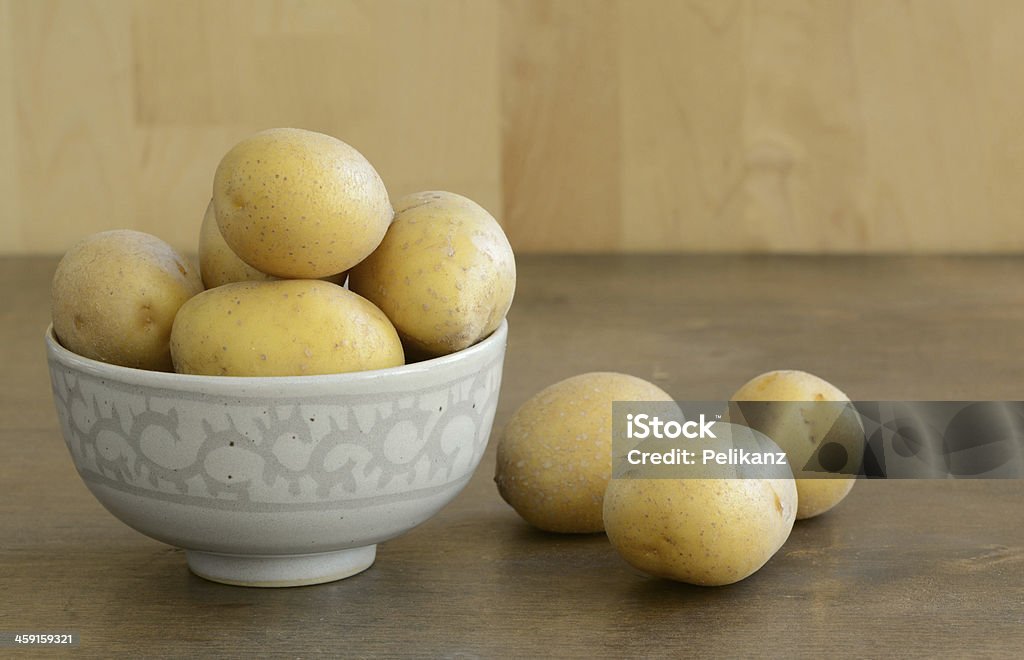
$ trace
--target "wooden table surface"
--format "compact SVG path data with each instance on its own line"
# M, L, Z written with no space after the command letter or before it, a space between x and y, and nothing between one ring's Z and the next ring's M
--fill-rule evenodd
M1024 656L1024 481L860 481L847 500L825 517L797 523L787 544L758 574L729 588L700 588L647 578L620 560L602 535L558 536L533 531L501 501L492 482L494 440L469 486L448 508L416 530L380 546L376 565L361 575L328 585L272 590L228 587L191 576L181 552L135 533L101 508L74 472L52 406L42 339L48 319L48 285L56 260L51 258L0 259L0 362L3 380L0 418L0 631L78 631L84 657L276 654L293 657L406 655L467 657L764 655L897 656ZM496 430L528 396L558 379L589 370L616 370L651 379L680 399L723 400L744 380L766 369L797 368L820 374L857 399L1024 399L1024 258L780 258L668 257L522 257L517 298L510 316L510 339Z

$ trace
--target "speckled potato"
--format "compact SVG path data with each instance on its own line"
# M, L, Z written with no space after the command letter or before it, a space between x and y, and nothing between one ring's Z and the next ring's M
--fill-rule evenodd
M131 230L115 230L92 235L72 247L60 261L52 282L51 296L54 331L63 346L82 356L124 366L150 370L170 371L171 367L169 339L175 314L187 300L202 290L199 272L182 256L158 237Z
M687 479L615 479L609 483L604 499L604 524L609 540L617 552L634 567L652 575L703 586L727 585L746 578L761 568L785 543L793 527L797 503L797 492L793 479Z
M282 280L270 282L246 282L230 284L205 291L181 307L173 326L170 344L175 370L180 373L233 376L290 376L337 373L379 369L402 365L404 361L401 343L393 327L381 311L361 297L337 285L317 280Z
M221 234L217 223L212 199L208 206L201 225L198 249L200 270L204 286L208 289L227 284L248 281L267 281L280 279L253 268L240 259L229 247ZM347 271L321 279L343 286L347 277Z
M231 283L249 281L265 281L277 279L250 266L243 261L233 252L224 239L217 224L212 199L208 206L201 225L198 249L199 265L204 286L208 289Z
M530 399L515 412L498 443L495 480L501 496L529 523L543 530L567 533L590 533L603 531L602 503L612 470L612 401L672 401L671 397L659 387L636 377L617 373L596 372L579 375L553 384Z
M834 428L829 438L841 444L848 450L850 463L859 465L863 450L863 429L856 416L845 415L837 421L840 408L831 406L825 407L812 405L800 410L790 407L780 408L780 413L749 424L776 442L787 454L794 471L799 498L797 519L805 519L819 515L831 509L847 496L856 481L853 477L820 473L814 478L800 478L800 469L808 463L830 430ZM731 397L732 401L848 402L849 398L835 386L816 376L802 371L783 370L764 373L747 382Z
M439 356L463 349L486 337L500 325L512 302L516 278L514 255L500 225L486 210L471 200L452 192L428 191L407 196L395 202L396 216L382 243L370 256L351 271L349 287L378 305L394 323L408 350L419 357Z
M347 270L370 254L380 243L394 214L384 184L370 163L354 148L331 136L299 129L280 128L260 132L239 143L224 156L214 175L213 200L218 226L227 245L246 263L259 271L284 278L317 278L330 276Z

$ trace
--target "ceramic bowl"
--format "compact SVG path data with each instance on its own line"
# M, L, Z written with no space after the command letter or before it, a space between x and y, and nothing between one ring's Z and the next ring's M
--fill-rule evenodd
M507 332L505 322L491 337L458 353L400 367L366 372L300 377L221 377L152 372L112 365L84 358L60 346L50 327L45 338L55 404L65 440L79 474L98 501L117 518L147 536L185 549L189 568L198 575L219 582L251 586L290 586L326 582L354 575L373 564L377 544L407 532L436 513L462 490L478 465L489 438L499 394Z

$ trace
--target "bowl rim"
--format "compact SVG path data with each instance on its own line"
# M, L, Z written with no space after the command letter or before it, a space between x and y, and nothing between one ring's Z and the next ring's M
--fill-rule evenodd
M381 369L341 373L297 376L219 376L188 374L147 370L107 363L82 356L62 346L55 334L52 322L46 328L45 341L51 360L63 366L101 378L121 383L178 390L182 389L229 393L269 386L288 388L323 387L378 383L382 380L427 373L442 368L454 368L501 348L507 343L508 321L504 318L497 329L476 344L451 354L399 366Z

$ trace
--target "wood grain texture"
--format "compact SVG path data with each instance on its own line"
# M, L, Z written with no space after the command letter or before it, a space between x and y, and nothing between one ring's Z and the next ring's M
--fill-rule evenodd
M12 4L11 0L0 0L0 145L4 146L0 150L0 248L8 252L19 251L25 248L20 235L20 224L18 220L20 211L20 190L16 162L19 146L14 85L14 76L13 41L11 33Z
M620 146L618 102L617 5L605 2L591 3L584 9L577 0L536 1L517 0L501 4L502 109L505 116L502 157L506 228L515 249L534 251L550 250L562 245L574 251L614 251L621 246Z
M569 537L533 532L501 501L493 484L494 440L466 490L434 518L406 535L381 545L376 565L364 573L340 582L296 589L262 590L223 586L190 575L182 552L147 539L117 521L94 500L76 474L61 437L50 393L42 336L48 317L46 291L56 258L0 258L0 284L8 293L0 320L0 553L0 630L75 630L81 634L81 657L415 656L420 657L971 657L1018 658L1024 643L1024 481L861 481L839 507L818 519L799 522L782 550L755 576L727 588L697 588L644 577L618 558L603 535ZM495 429L500 429L518 405L553 381L588 370L617 370L652 379L679 399L722 399L758 371L796 367L819 373L858 399L1021 399L1024 345L1024 261L1008 258L553 257L522 257L518 297L510 316L509 347Z
M393 195L439 187L470 195L496 214L519 251L580 252L1020 252L1024 247L1020 208L1024 208L1024 5L1016 0L691 0L310 0L306 1L0 0L0 253L58 252L89 232L124 226L153 232L191 252L216 164L232 143L261 128L290 124L333 133L362 150L380 171Z
M1020 149L1022 121L1020 89L1007 90L1009 81L1021 75L1006 57L1020 61L1024 40L1009 41L1008 34L1024 35L1018 2L808 2L784 0L777 2L696 2L668 11L664 2L626 2L623 45L624 215L640 223L625 233L637 249L651 250L666 244L698 250L787 252L1014 251L1024 246L1018 220L1024 167Z

